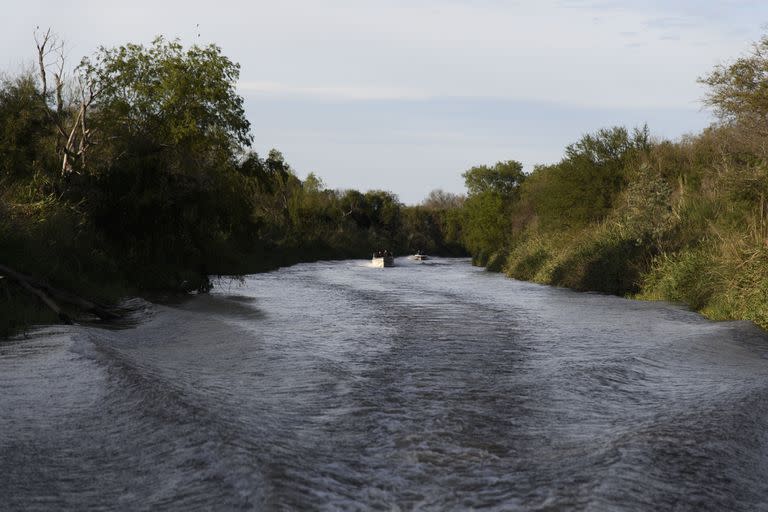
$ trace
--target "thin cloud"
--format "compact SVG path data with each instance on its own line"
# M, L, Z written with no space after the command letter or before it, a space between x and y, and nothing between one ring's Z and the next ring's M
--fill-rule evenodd
M650 28L663 30L672 29L683 29L692 28L696 26L695 20L689 18L677 17L661 17L647 20L645 24Z
M283 97L301 97L325 100L354 101L385 101L393 100L402 101L425 100L432 98L429 94L419 90L393 87L367 86L299 86L270 81L244 81L238 83L238 88L242 93L255 95Z
M50 25L68 42L73 58L89 54L100 45L149 42L157 34L181 38L185 44L215 42L230 59L241 64L240 87L259 147L280 147L297 169L311 169L338 186L386 187L413 198L424 197L432 184L447 188L446 175L454 176L456 187L461 188L460 171L474 163L512 158L533 162L549 162L582 133L603 126L648 122L655 133L671 136L705 126L709 117L698 112L703 91L695 80L714 66L745 51L760 35L768 18L766 1L708 0L553 0L528 1L476 0L283 0L279 2L219 0L214 9L206 0L135 0L128 2L33 0L29 2L7 2L6 23L0 34L0 62L26 62L34 53L31 29Z

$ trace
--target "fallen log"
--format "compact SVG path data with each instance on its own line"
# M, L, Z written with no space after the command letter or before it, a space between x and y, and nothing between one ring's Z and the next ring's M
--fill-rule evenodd
M55 288L43 281L27 275L17 272L9 267L0 264L0 273L15 281L28 291L37 296L51 309L55 312L64 323L72 324L71 319L67 316L53 299L53 297L60 301L74 306L90 313L94 314L103 320L117 320L119 316L102 306L66 291Z
M61 309L50 297L41 290L34 288L28 283L22 280L17 280L18 283L29 292L37 296L45 304L58 315L59 319L64 323L70 325L73 323L70 317L64 312Z

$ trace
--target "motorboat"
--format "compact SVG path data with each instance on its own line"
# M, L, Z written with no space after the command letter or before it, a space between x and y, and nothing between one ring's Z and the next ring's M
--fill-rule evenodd
M387 250L382 252L378 252L373 255L371 262L373 267L377 268L394 267L394 257Z

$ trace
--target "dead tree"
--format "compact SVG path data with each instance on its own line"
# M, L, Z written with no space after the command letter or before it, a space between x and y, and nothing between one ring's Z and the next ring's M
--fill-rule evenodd
M98 89L93 81L82 76L77 76L77 86L70 94L69 102L65 100L65 60L64 45L49 28L43 35L36 31L34 35L37 49L39 72L41 82L42 94L46 112L57 131L57 150L62 158L61 176L86 170L86 153L93 144L87 120L89 109L97 97ZM48 78L50 66L56 68L52 73L53 79L53 92L55 105L51 106L49 101ZM54 62L50 63L52 57Z

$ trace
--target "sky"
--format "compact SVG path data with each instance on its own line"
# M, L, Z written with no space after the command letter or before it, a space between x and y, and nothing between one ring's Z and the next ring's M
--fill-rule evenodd
M716 66L743 55L768 29L768 2L731 0L547 0L525 1L477 0L284 0L274 1L122 0L10 0L0 20L0 70L12 74L33 64L35 27L51 28L66 42L68 58L73 65L100 46L150 42L156 34L179 39L186 44L216 44L242 68L238 86L255 139L254 150L264 155L272 148L278 148L301 178L314 171L330 188L383 189L396 193L405 204L417 204L434 188L463 193L461 173L471 166L512 159L522 161L526 169L560 160L565 146L600 128L618 125L633 127L647 123L654 137L672 139L706 128L714 119L700 102L706 91L696 80Z

